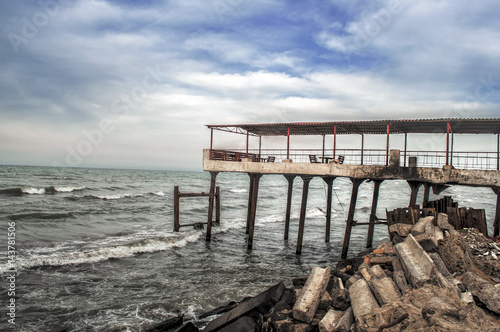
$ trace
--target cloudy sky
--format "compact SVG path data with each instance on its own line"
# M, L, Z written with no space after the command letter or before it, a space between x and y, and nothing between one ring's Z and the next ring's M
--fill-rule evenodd
M38 1L1 1L0 75L0 164L124 167L201 170L202 149L208 147L210 134L205 124L454 117L500 117L500 3L496 0L469 1L457 0L380 0L376 1L330 0L293 1L289 0L149 0L145 1L91 0L42 0Z

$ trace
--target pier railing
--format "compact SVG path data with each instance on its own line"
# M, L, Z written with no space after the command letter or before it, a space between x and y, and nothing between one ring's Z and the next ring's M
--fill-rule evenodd
M291 159L295 163L310 163L309 155L315 155L318 161L326 163L332 159L338 159L339 156L344 156L344 164L355 165L386 165L387 161L387 151L376 149L336 149L334 157L332 150L313 149L291 149L287 151L286 149L247 149L215 150L212 150L212 160L231 161L236 162L240 161L244 158L248 158L255 162L267 162L274 159L274 162L281 162L285 159ZM448 163L458 169L499 170L500 163L499 154L496 152L473 152L455 151L448 156ZM405 167L413 166L420 167L429 167L440 168L447 163L446 151L405 151L400 151L400 166Z

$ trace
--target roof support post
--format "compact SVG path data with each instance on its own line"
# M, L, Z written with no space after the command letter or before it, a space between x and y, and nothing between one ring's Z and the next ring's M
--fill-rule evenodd
M405 133L404 148L404 167L406 167L407 153L407 133Z
M387 126L387 134L386 151L386 166L388 166L389 162L389 139L390 127L390 123L388 123Z
M261 153L262 139L262 135L259 135L259 149L258 154L259 152L259 158L261 158Z
M364 159L364 134L361 134L361 165L363 165Z
M451 123L447 122L447 129L446 146L446 165L449 165L449 140L450 128L450 124Z
M214 130L215 129L211 128L211 132L210 147L210 156L209 160L212 160L213 142L213 136Z
M454 143L454 134L452 130L451 133L451 143L450 160L450 165L453 165L453 159Z
M497 170L500 170L500 134L497 134Z
M248 158L249 146L249 130L247 127L246 142L246 156L244 157Z
M325 136L327 135L323 134L323 141L322 154L323 159L325 156Z
M338 126L334 125L334 133L333 148L333 157L335 160L336 152L336 137L337 127Z
M288 125L287 132L287 159L290 159L289 153L290 145L290 128Z

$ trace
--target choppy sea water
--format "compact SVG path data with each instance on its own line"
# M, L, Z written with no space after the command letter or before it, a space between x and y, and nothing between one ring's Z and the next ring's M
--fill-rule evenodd
M221 187L222 225L214 228L211 242L205 242L205 231L184 228L178 233L173 232L173 187L179 184L181 192L208 192L210 180L209 173L132 170L0 166L0 270L2 274L0 331L141 331L152 324L180 314L203 325L198 318L201 313L227 303L255 295L280 281L290 284L293 277L308 274L313 266L335 265L339 260L351 190L349 179L337 178L334 183L331 241L325 244L326 184L319 178L312 179L310 186L304 239L301 257L295 254L302 184L301 178L296 178L294 185L290 239L283 241L287 186L284 176L266 175L261 179L253 251L247 251L245 231L249 178L246 174L219 173L216 183ZM491 189L453 186L440 195L450 195L462 206L485 209L490 233L492 228L496 198ZM381 186L377 215L385 219L385 210L408 205L410 189L405 181L385 181ZM205 222L207 217L208 198L181 198L181 223ZM370 212L373 184L364 182L360 187L355 218L359 221L367 221ZM367 226L353 228L349 254L365 249ZM13 296L10 281L6 279L13 249L7 247L13 228L15 235L15 266L18 272ZM386 226L378 226L375 230L375 244L388 239ZM15 299L15 326L8 322L9 305ZM440 198L431 194L431 199Z

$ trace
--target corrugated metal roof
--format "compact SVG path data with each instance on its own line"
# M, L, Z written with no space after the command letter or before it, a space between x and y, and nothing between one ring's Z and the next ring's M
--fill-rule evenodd
M449 123L453 133L458 134L500 134L500 118L480 118L472 119L450 118L442 118L440 119L408 119L386 120L352 121L310 122L284 123L234 124L236 125L207 125L208 128L242 134L246 134L248 129L249 134L259 136L286 136L290 128L290 135L333 135L336 127L336 134L387 134L387 125L389 124L390 134L417 133L447 133L447 123Z

